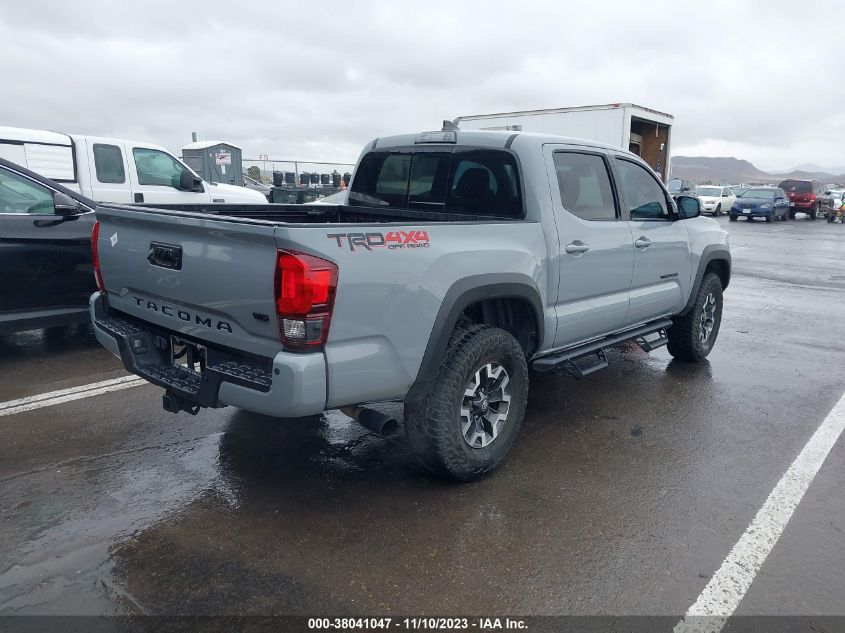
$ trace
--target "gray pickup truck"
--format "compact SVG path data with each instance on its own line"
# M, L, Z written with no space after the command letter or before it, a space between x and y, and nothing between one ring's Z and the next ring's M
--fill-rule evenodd
M530 367L536 371L562 370L579 377L607 365L606 347L633 340L647 350L665 344L675 358L698 362L710 353L719 331L723 294L732 273L727 233L714 220L702 217L696 197L672 198L650 168L633 154L598 143L539 134L456 130L445 124L443 131L379 138L367 144L358 162L346 204L303 207L291 205L149 208L100 204L92 242L99 290L89 304L98 340L121 359L128 370L165 389L163 406L174 413L228 405L280 418L311 415L339 407L372 428L384 428L386 421L362 404L380 401L405 402L404 428L412 450L426 468L442 477L468 481L492 472L512 446L526 408Z

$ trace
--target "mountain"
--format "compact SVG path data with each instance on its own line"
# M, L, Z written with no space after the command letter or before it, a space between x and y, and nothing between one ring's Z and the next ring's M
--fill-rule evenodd
M788 172L771 173L758 169L751 162L731 157L698 157L674 156L671 160L671 177L691 179L699 183L712 182L745 183L777 183L786 178L807 179L818 179L826 183L845 182L845 169L837 169L832 173L810 164L800 165ZM810 169L797 169L806 167Z
M673 177L686 178L699 182L715 181L728 181L732 183L747 182L768 182L776 177L757 168L751 162L731 157L697 157L675 156L671 160L671 172Z
M845 166L841 167L824 167L817 164L807 163L798 165L789 170L772 172L777 174L795 172L800 171L805 172L816 173L845 174Z

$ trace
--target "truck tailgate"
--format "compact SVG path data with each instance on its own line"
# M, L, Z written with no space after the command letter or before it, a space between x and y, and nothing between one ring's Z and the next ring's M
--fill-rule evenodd
M270 358L281 350L274 300L275 269L277 249L274 237L275 225L269 222L107 205L100 205L97 210L100 227L98 245L99 258L110 307L181 334Z

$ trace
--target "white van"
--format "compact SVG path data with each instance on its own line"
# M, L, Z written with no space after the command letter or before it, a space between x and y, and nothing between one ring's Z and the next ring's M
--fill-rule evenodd
M76 191L96 201L126 203L253 203L266 204L268 199L259 192L233 185L204 182L198 175L164 148L153 144L133 141L0 126L0 157L18 164Z

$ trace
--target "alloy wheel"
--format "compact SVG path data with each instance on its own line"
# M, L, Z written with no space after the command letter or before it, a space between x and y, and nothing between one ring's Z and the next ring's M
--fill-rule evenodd
M484 448L494 441L501 431L506 421L511 402L510 378L504 367L495 361L484 365L475 372L466 386L460 413L462 437L471 448Z
M699 327L699 339L702 344L706 343L714 329L715 325L716 307L716 300L714 295L711 291L706 297L701 311Z

